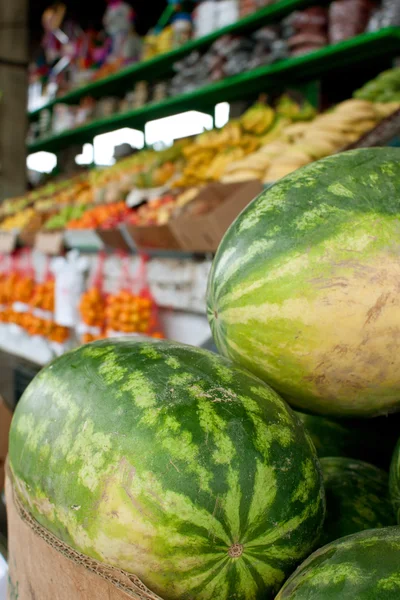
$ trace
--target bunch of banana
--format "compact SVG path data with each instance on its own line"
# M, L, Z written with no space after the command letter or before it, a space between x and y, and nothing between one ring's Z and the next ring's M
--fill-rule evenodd
M313 158L303 149L294 144L295 145L290 146L281 154L276 155L272 160L264 175L263 181L266 183L270 183L276 181L301 167L313 162Z
M240 120L241 125L244 131L251 134L259 136L266 133L270 128L274 121L275 117L275 111L269 106L261 102L257 102L243 114Z
M244 153L243 149L239 148L230 148L224 151L226 152L219 153L209 166L206 172L206 179L210 181L217 181L221 179L227 167L232 163L243 157Z
M185 156L189 156L198 149L210 149L219 150L224 147L238 144L243 134L240 123L236 121L231 121L221 129L217 130L206 131L198 136L193 144L191 144L183 150Z
M316 109L307 101L300 104L288 95L284 94L279 99L276 105L276 111L279 116L286 118L293 122L300 121L310 121L316 116Z
M226 168L223 175L220 180L224 183L229 183L246 181L256 179L262 180L264 174L270 163L270 156L259 151L255 153L251 154L246 157L231 163Z
M289 125L282 130L280 141L284 144L277 153L273 143L262 147L262 152L267 152L271 158L271 163L264 176L264 182L272 182L313 161L340 151L349 144L356 141L365 133L374 128L383 117L383 112L378 110L373 103L362 100L353 99L342 102L332 110L316 117L310 122L300 122Z
M389 116L395 112L400 109L400 102L375 102L374 105L375 108L379 117L384 118L388 117Z
M272 126L267 133L263 134L259 139L262 146L274 141L282 138L283 131L292 123L288 118L277 116Z

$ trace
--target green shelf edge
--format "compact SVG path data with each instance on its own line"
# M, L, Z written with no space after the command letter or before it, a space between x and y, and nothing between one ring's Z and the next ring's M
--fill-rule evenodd
M349 66L365 59L383 55L400 53L400 27L393 27L370 33L365 33L358 36L302 56L290 58L224 79L184 94L166 99L159 103L149 104L126 113L118 113L105 118L87 123L80 127L45 138L28 145L28 153L44 150L55 151L75 143L79 144L89 141L96 135L122 127L142 128L147 121L171 115L188 110L203 110L206 104L211 105L223 101L231 101L258 92L267 90L277 85L303 81L343 66Z
M193 51L206 48L223 35L234 34L239 34L256 30L257 28L285 17L293 11L321 2L327 3L332 0L280 0L275 4L265 7L233 24L217 30L205 36L190 41L180 48L174 50L145 61L139 62L124 68L114 74L73 90L64 95L49 102L37 109L28 113L28 117L32 120L38 117L42 110L52 108L55 104L66 103L77 103L82 97L89 96L100 97L112 93L114 86L141 80L147 80L154 76L162 74L171 69L174 63Z

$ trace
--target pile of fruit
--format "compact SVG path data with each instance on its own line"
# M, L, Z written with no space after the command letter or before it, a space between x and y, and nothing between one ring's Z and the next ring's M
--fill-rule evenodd
M106 319L106 315L105 311L106 305L105 296L99 286L92 286L82 294L80 301L79 309L83 325L82 329L82 335L81 339L82 343L88 343L105 337Z
M22 230L27 226L34 216L35 212L33 208L26 208L22 210L5 218L4 220L0 222L0 230L5 231Z
M63 230L68 226L70 222L75 222L81 220L88 207L85 205L67 205L56 214L52 216L47 220L45 224L44 229L48 231L57 230Z
M372 129L384 118L398 108L400 104L374 103L366 100L356 99L351 99L338 104L335 108L317 116L308 121L289 122L287 116L279 119L273 129L264 136L264 143L256 152L249 155L245 158L232 163L227 166L221 179L222 182L243 181L249 179L260 179L267 183L272 183L301 167L321 158L337 153L348 145L356 141L364 134ZM263 111L260 107L256 110Z
M62 356L38 374L18 404L11 429L9 461L16 494L27 511L42 526L88 560L93 559L139 577L143 594L167 599L237 600L394 600L400 597L400 441L400 419L392 413L400 410L400 364L398 271L400 200L400 150L378 148L341 153L305 166L268 189L243 211L222 240L210 274L207 312L215 343L223 356L177 343L139 337L99 341ZM106 313L109 325L122 332L145 332L152 322L151 302L124 291L108 299ZM344 110L333 114L347 123Z
M67 229L94 229L98 228L103 229L112 229L116 227L121 223L126 222L132 213L132 210L123 202L100 205L89 209L84 212L81 217L67 221Z
M285 93L269 106L263 97L247 110L240 118L232 120L220 129L205 132L193 139L176 141L171 147L161 151L144 149L106 169L95 169L70 179L50 183L24 197L4 201L0 208L0 230L25 230L34 234L37 230L113 228L124 222L140 225L165 224L180 205L179 194L183 191L193 198L201 187L213 182L232 183L255 179L270 184L301 167L321 158L337 153L355 142L400 107L400 68L384 72L355 93L353 99L347 100L320 115L308 102L298 102ZM146 199L147 189L161 188L160 196L135 212L125 208L125 202L130 192L138 189Z
M53 318L55 289L54 280L49 277L44 282L36 283L32 275L20 271L17 264L10 266L8 272L0 273L0 323L17 325L30 336L40 336L52 342L63 344L70 338L70 330L56 323Z
M157 338L162 338L163 334L157 330L156 307L153 299L147 295L136 295L126 288L114 295L109 295L107 299L105 313L108 332L108 336L116 335L120 332L124 334L132 334L137 333Z
M388 104L393 104L393 110L397 110L400 105L400 68L398 67L383 72L377 77L365 85L354 93L354 97L359 99Z

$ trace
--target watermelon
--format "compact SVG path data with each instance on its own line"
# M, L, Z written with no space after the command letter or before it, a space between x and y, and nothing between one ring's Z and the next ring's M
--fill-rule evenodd
M400 439L394 451L390 471L390 491L392 503L394 508L398 524L400 525Z
M400 598L400 527L389 527L381 529L368 530L342 538L325 546L312 554L295 572L289 579L278 594L275 600L395 600Z
M97 342L65 354L42 371L29 386L16 408L10 434L10 464L18 497L35 519L61 540L83 554L137 575L151 590L165 599L210 600L265 600L273 597L292 570L313 549L322 529L324 517L324 495L321 472L313 444L298 418L277 394L255 376L214 353L173 342L124 339Z
M387 471L389 467L397 440L400 427L399 413L388 417L378 417L371 419L343 419L339 420L297 412L298 416L302 421L311 437L319 457L343 456L366 461Z
M208 315L216 345L221 353L257 374L292 404L311 413L342 416L371 416L395 411L400 408L400 295L397 290L400 273L400 148L373 148L346 152L323 159L295 171L264 192L242 212L226 233L218 249L210 275L208 295Z
M342 457L321 458L326 497L327 511L321 543L325 544L344 536L364 530L395 525L396 523L389 495L389 479L386 472L365 462Z

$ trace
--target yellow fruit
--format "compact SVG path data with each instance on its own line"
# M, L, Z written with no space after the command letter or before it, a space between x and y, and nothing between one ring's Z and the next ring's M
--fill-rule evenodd
M385 118L389 116L395 112L400 109L400 103L398 102L392 102L384 103L378 102L380 103L375 103L374 106L379 118Z
M263 134L269 129L273 122L275 117L275 111L270 107L262 103L257 103L246 111L242 116L240 120L242 127L245 132L252 133L259 135Z
M368 119L359 122L352 125L351 132L358 134L360 136L367 132L371 130L377 125L377 121L375 120L370 119L369 121Z
M238 171L224 175L221 179L221 183L233 183L252 180L256 179L261 180L264 173L264 171L244 170L240 170L242 171Z

